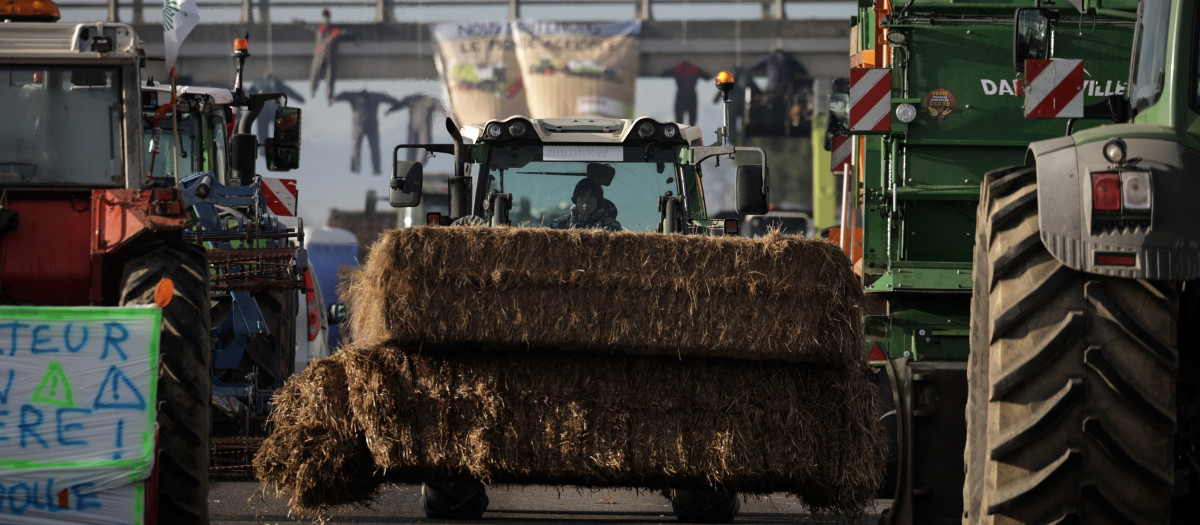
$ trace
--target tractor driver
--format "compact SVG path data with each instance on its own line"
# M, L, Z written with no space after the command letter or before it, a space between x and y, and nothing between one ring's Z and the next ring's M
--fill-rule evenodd
M573 205L569 214L557 217L550 222L550 227L559 229L580 228L601 228L613 231L620 231L622 227L616 218L618 212L615 205L603 196L603 187L595 180L589 177L581 180L575 186L572 197Z

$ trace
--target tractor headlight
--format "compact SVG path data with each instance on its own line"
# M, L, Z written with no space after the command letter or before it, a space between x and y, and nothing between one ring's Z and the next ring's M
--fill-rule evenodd
M679 134L679 129L674 125L667 124L663 129L663 134L665 138L670 139L675 139Z
M499 138L503 133L503 127L500 123L492 122L487 125L485 131L486 135L490 138L495 139Z
M508 129L510 134L515 137L519 137L523 136L527 132L528 128L524 121L519 121L519 120L510 124Z
M911 123L915 118L917 114L915 106L909 103L902 103L897 106L895 112L897 119L904 123Z
M1113 139L1106 143L1103 148L1103 153L1106 159L1113 163L1120 164L1126 160L1126 145L1121 139Z
M647 121L642 121L638 126L637 130L638 136L644 139L651 137L654 133L655 129L655 125L651 122Z

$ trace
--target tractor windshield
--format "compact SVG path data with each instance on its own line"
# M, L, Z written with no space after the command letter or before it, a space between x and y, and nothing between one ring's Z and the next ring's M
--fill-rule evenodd
M0 123L0 185L53 185L124 186L121 126L123 120L120 70L116 67L44 67L0 66L0 101Z
M220 181L227 181L226 170L225 145L227 141L226 130L220 110L216 110L211 114L205 114L198 111L181 111L178 116L178 133L175 132L175 123L170 116L157 120L148 116L144 124L143 150L146 156L145 166L154 177L176 178L176 155L178 154L178 178L182 179L199 172L214 171ZM185 104L191 97L184 97ZM178 136L178 148L175 144Z
M1140 11L1134 39L1134 61L1132 66L1130 82L1130 104L1136 114L1154 105L1163 93L1167 70L1168 34L1171 5L1170 0L1148 0L1140 3L1139 7Z
M669 147L606 145L576 145L504 144L493 146L490 153L484 195L493 191L512 194L511 223L519 227L563 227L572 221L565 216L582 213L573 198L587 192L596 194L598 212L607 214L620 224L622 230L646 232L657 231L659 227L658 197L663 194L678 194L678 177L674 149ZM584 179L591 179L598 184L581 183Z

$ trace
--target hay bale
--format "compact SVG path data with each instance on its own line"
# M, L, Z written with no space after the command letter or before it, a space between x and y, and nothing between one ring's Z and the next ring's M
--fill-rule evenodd
M745 493L790 492L815 508L854 515L873 501L886 454L875 392L860 369L745 361L557 353L425 352L385 344L342 348L355 427L362 428L375 463L391 482L417 482L430 479L467 478L499 483L665 488L720 487Z
M313 362L303 373L294 376L276 393L272 414L273 432L263 443L253 462L256 475L265 488L288 498L291 510L301 515L317 515L326 508L341 504L370 502L384 481L375 471L374 464L361 431L355 428L349 406L349 391L342 362L334 357Z
M861 287L845 255L831 243L778 234L759 239L584 230L460 227L418 227L387 231L373 247L367 265L355 274L345 299L353 332L359 341L420 344L427 350L463 348L546 351L579 351L684 357L723 357L851 366L861 360Z

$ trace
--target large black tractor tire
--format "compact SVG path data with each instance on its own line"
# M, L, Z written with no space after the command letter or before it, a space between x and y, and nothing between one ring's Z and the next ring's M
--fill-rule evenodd
M428 519L446 519L471 520L480 519L488 507L489 501L485 487L482 483L474 482L428 482L422 484L423 509Z
M1027 167L988 178L980 201L987 219L979 223L976 268L982 265L973 302L988 301L973 308L973 321L987 325L973 330L968 409L968 435L966 495L979 501L968 500L968 523L1166 523L1170 516L1176 426L1175 389L1179 356L1176 341L1178 287L1141 280L1112 278L1083 273L1067 268L1049 254L1039 238L1035 169Z
M987 259L992 217L990 211L993 207L1004 208L1005 204L1026 204L1030 197L1025 194L1014 195L1005 191L1013 183L1020 180L1020 172L1025 167L1010 167L986 173L981 187L980 204L977 209L973 273L973 292L970 310L970 351L967 370L969 387L965 413L966 431L966 446L964 450L965 479L963 492L964 502L964 523L977 523L982 516L981 507L987 431L987 388L976 388L987 384L988 359L987 332L989 315L988 302L989 264L983 264ZM993 203L992 198L993 187L1004 196L1005 202ZM997 219L1003 221L1008 214L1002 213Z
M1172 524L1180 525L1195 522L1194 509L1200 508L1200 280L1184 282L1180 298L1179 335L1180 361L1176 400L1178 430L1176 436L1177 465L1175 473L1172 509Z
M154 304L156 290L163 279L170 278L174 285L174 292L163 311L160 345L160 365L157 394L158 398L156 420L159 430L157 523L176 525L208 523L208 495L211 383L209 338L211 325L207 262L203 249L196 245L155 239L138 243L128 249L120 293L120 306Z
M733 521L740 509L740 502L736 492L732 492L707 489L673 489L670 495L670 500L673 511L677 520L686 523L729 523Z

